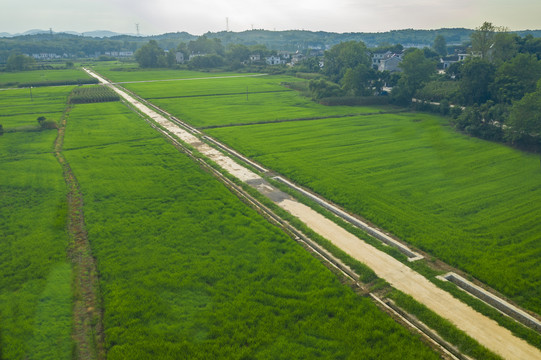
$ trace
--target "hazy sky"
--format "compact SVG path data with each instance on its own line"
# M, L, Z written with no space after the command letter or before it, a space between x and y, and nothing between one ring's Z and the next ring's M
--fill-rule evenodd
M136 33L135 23L139 24L141 34L147 35L183 31L198 35L210 31L226 30L226 17L229 18L229 30L237 32L251 29L284 30L299 29L338 32L379 32L406 28L425 29L435 29L445 27L458 27L475 28L487 21L499 26L506 26L512 30L541 29L541 0L335 0L329 1L315 0L157 0L0 0L4 5L0 14L0 32L18 33L33 29L52 29L56 31L77 31L108 30L124 33Z

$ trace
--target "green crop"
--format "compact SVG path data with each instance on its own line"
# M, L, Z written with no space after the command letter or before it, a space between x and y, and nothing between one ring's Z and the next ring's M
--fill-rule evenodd
M435 354L366 299L360 297L341 284L335 276L294 241L240 201L219 182L165 141L142 120L118 103L76 105L70 114L64 145L65 155L78 179L85 201L85 220L100 275L100 287L104 304L105 341L109 359L186 358L194 359L277 358L297 359L304 358L438 358Z
M463 136L444 126L445 120L431 115L412 113L379 115L337 119L213 129L207 131L267 167L274 169L386 229L408 242L467 272L498 290L524 306L539 313L541 309L541 269L538 260L541 255L539 244L541 229L537 216L541 202L539 158L501 145Z

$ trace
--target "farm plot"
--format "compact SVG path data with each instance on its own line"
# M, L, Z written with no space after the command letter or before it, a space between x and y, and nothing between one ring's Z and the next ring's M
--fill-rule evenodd
M157 105L196 127L221 126L226 125L289 120L331 116L339 116L364 113L376 113L397 109L390 107L354 107L344 106L328 107L315 103L279 84L285 81L299 81L292 77L263 76L252 78L235 78L207 79L187 81L125 84L125 87L150 100Z
M41 86L64 85L73 85L91 83L95 83L95 80L86 73L80 69L58 69L56 70L38 70L19 72L3 72L0 78L0 88L12 87Z
M453 265L464 270L508 296L526 308L541 314L541 224L538 219L541 201L541 173L539 169L539 158L499 145L463 136L444 126L444 120L425 114L411 113L407 114L391 114L327 120L209 129L208 133L227 143L244 154L310 188L353 212L361 215L403 239Z
M38 125L37 119L40 115L50 119L59 120L66 105L67 97L73 87L68 87L43 88L27 89L13 89L0 91L0 122L6 130L23 127Z
M147 69L142 69L138 67L137 63L127 63L105 62L103 63L92 64L92 68L105 77L114 82L148 81L157 80L185 79L213 77L231 76L231 73L205 73L194 71L181 70Z
M105 336L108 359L177 358L179 354L189 359L294 358L438 358L435 354L379 310L368 299L359 297L340 283L335 276L294 242L231 194L224 186L163 140L140 119L117 103L75 105L70 115L64 145L65 155L79 181L85 200L85 216L89 237L98 265L105 311Z
M52 152L57 132L52 130L37 132L8 132L0 137L0 358L5 359L71 359L72 351L71 329L72 323L71 265L66 256L68 241L66 230L66 191L61 168ZM64 92L40 90L38 97L45 103L31 103L28 97L26 104L21 98L9 96L19 92L1 92L0 107L6 109L6 96L14 101L13 113L32 112L34 106L39 109L49 108L56 113L61 111L61 102L52 101L52 105L42 106L50 99L66 98L68 91L64 88ZM26 123L21 114L0 118L0 123L6 120L10 128ZM35 124L36 114L30 115Z

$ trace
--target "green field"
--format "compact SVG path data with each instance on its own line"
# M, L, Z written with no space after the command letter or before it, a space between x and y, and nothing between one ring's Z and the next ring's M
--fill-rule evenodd
M215 73L203 73L195 71L179 70L149 69L140 69L136 63L106 62L92 64L90 67L94 69L99 73L114 82L159 80L182 79L188 79L192 78L232 76L233 74L227 72Z
M37 132L8 132L0 137L0 359L71 359L72 345L71 334L72 270L66 254L68 242L66 230L66 190L61 168L52 152L57 132L52 130ZM0 124L4 123L4 129L15 128L31 123L36 125L36 114L20 115L26 113L51 111L55 117L61 115L69 88L36 91L36 102L31 102L29 97L22 96L19 90L0 92L0 111L4 116L0 117ZM55 100L64 98L63 103Z
M295 81L295 78L278 76L263 76L261 77L239 78L233 77L227 78L180 81L125 84L124 86L171 113L197 127L276 121L367 113L378 113L382 111L397 111L392 107L354 107L346 106L326 107L313 102L295 92L279 84L285 81Z
M434 353L378 309L368 299L357 296L300 246L237 199L224 186L161 138L149 126L119 103L76 105L70 114L64 145L64 153L78 179L85 201L85 220L94 255L98 265L103 302L106 346L109 359L187 358L266 359L326 358L331 359L362 358L439 358Z
M538 216L541 212L541 175L538 156L529 155L501 145L463 136L445 125L446 120L432 115L409 113L262 125L257 125L206 130L211 134L264 165L280 172L350 210L361 215L410 243L467 272L537 313L541 313L541 248L540 243L541 225Z
M37 120L38 116L44 116L49 119L59 121L66 106L67 97L73 86L65 86L61 87L54 87L27 89L13 89L0 91L0 124L4 126L4 130L14 130L23 127L34 127L38 125Z
M126 84L127 87L178 117L198 127L207 127L303 118L365 113L365 116L332 118L321 120L207 129L208 133L225 141L238 150L368 219L410 243L467 272L535 312L541 313L541 267L538 263L541 253L540 241L541 225L536 219L541 198L539 158L503 146L463 136L446 126L447 120L434 116L412 113L367 115L381 111L397 110L389 107L376 108L358 107L323 107L293 92L262 92L250 94L234 93L250 82L249 89L270 89L291 78L266 76L254 78L205 79L188 81Z
M77 82L78 80L87 81L92 79L88 74L81 69L59 69L57 70L38 70L18 72L4 72L0 73L0 88L22 86L26 84L49 83L56 84L70 82Z

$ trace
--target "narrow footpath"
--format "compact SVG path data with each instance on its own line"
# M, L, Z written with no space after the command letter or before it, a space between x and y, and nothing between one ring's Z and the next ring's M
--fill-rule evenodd
M508 330L500 326L493 320L479 313L430 282L426 278L387 254L375 248L323 216L274 187L259 175L242 166L182 128L91 71L84 69L91 75L99 79L101 83L110 87L134 107L176 136L216 163L233 176L257 189L261 193L273 201L279 206L295 216L316 232L333 243L354 258L370 267L381 278L385 280L393 287L411 296L456 326L490 350L506 359L541 360L541 351L515 336Z
M63 116L55 143L55 155L63 169L63 173L67 188L68 222L67 226L70 240L68 254L75 274L73 284L74 290L73 325L72 336L75 345L74 356L81 360L96 360L105 359L105 352L103 344L103 322L101 309L98 296L98 275L95 260L92 254L85 226L83 207L83 200L77 180L62 152L66 123L69 112L69 107Z

